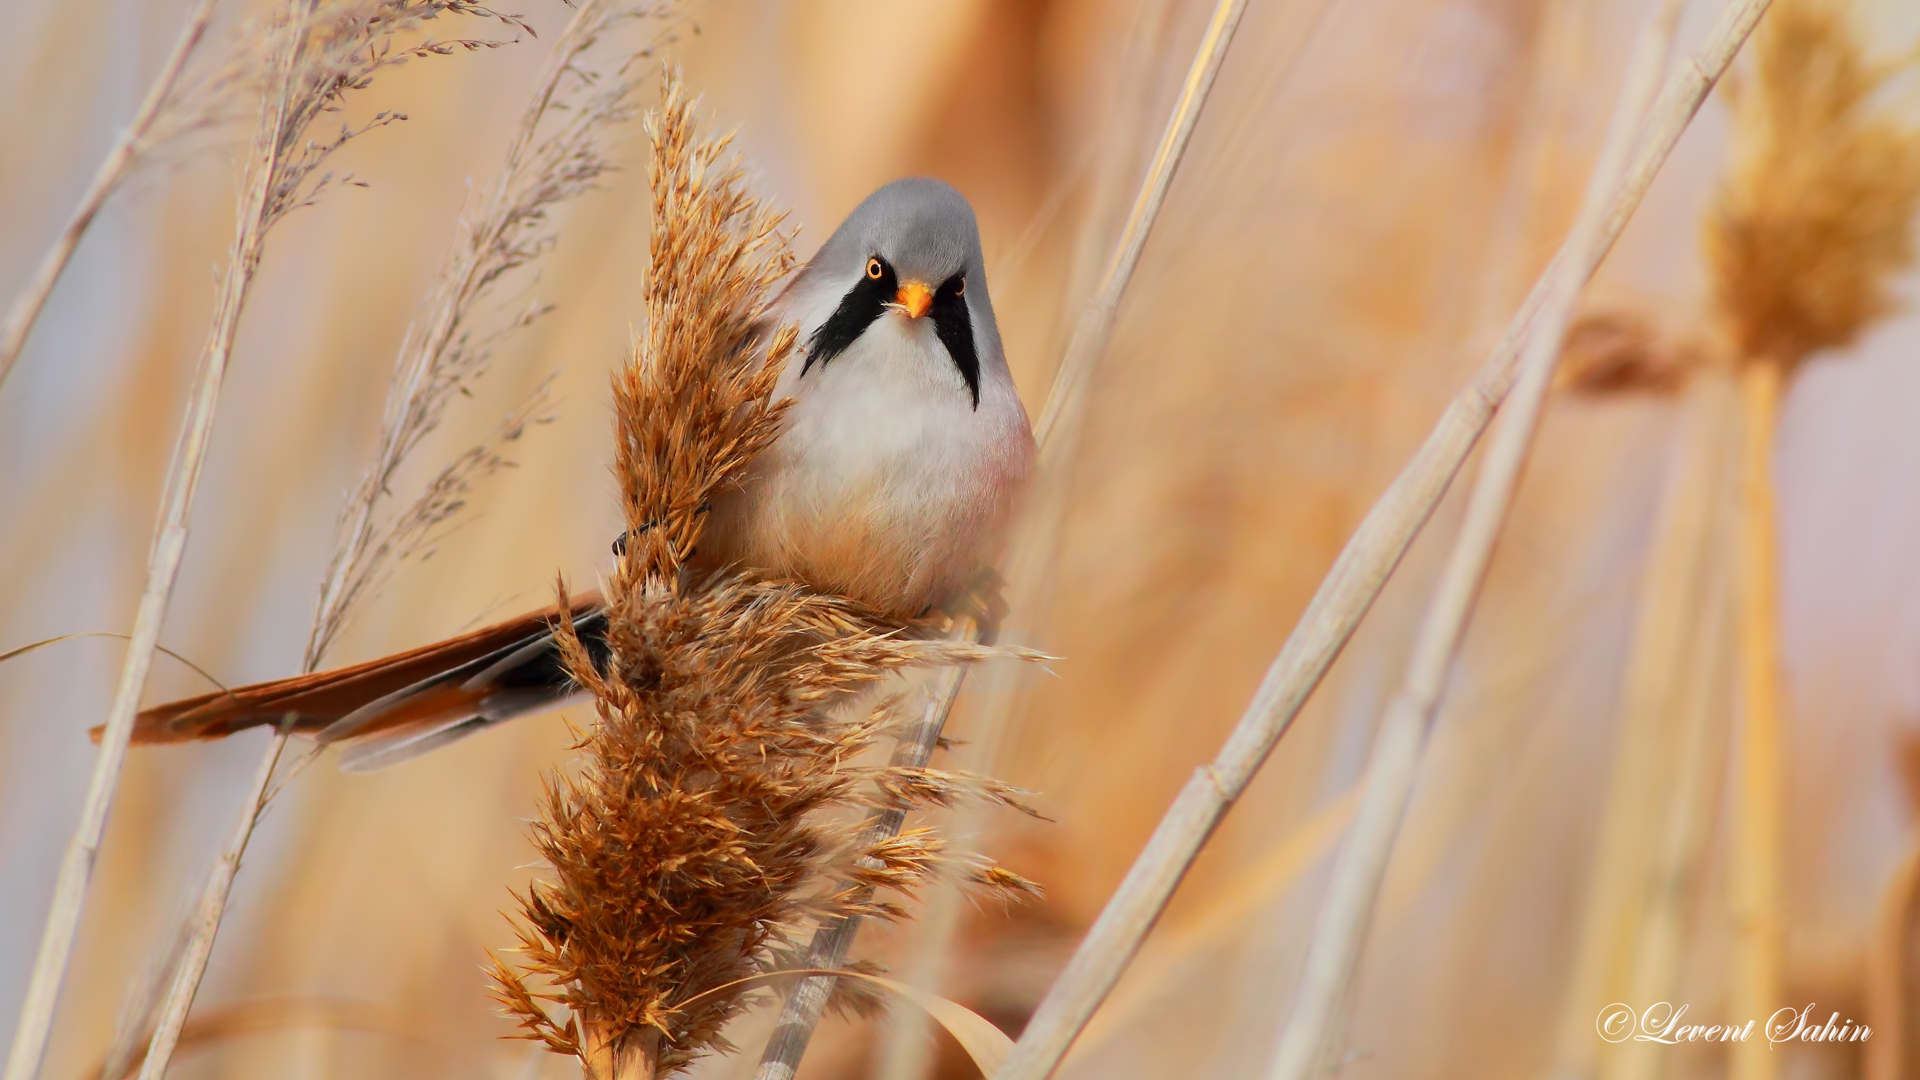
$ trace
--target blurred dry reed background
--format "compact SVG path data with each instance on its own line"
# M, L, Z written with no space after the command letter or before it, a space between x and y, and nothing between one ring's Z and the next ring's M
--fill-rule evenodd
M1722 95L1702 114L1598 280L1455 672L1388 875L1345 1030L1342 1076L1726 1075L1727 1056L1711 1048L1606 1047L1591 1032L1599 1006L1648 992L1711 1024L1737 1014L1740 963L1773 963L1782 998L1876 1023L1869 1051L1799 1046L1777 1053L1778 1076L1916 1075L1915 741L1920 705L1920 447L1913 274L1860 248L1893 305L1788 345L1748 334L1714 223L1818 208L1828 136L1783 133L1830 116L1755 118L1772 94L1755 52L1743 63L1738 111ZM961 701L957 756L1032 792L1049 824L970 819L971 842L1049 888L1032 907L963 906L939 991L1017 1029L1193 767L1210 758L1336 551L1482 354L1568 225L1644 6L1592 0L1253 0L1134 282L1089 401L1054 565L1014 603L1008 638L1061 657L1053 672L991 672ZM976 203L1014 373L1032 410L1106 256L1212 5L1158 0L946 3L904 18L860 4L714 0L671 50L718 125L737 128L756 189L794 210L802 257L868 189L905 172L946 176ZM163 643L232 684L298 670L338 508L377 445L391 362L477 185L494 175L567 8L517 5L540 38L384 72L343 118L411 117L342 149L334 167L372 186L333 192L274 231L238 342ZM323 761L287 790L256 836L196 1011L213 1025L181 1046L173 1076L562 1076L560 1059L507 1041L479 964L513 938L499 912L524 884L541 773L571 758L561 716L491 732L388 773L343 777ZM0 394L0 646L130 624L158 491L231 228L237 143L195 146L133 176L97 219ZM1228 819L1061 1076L1260 1076L1285 1015L1352 789L1457 514L1450 501L1247 797ZM561 239L523 298L557 306L496 350L492 372L421 444L407 487L478 442L551 371L556 422L531 431L432 559L398 571L339 637L333 659L358 660L546 601L554 572L584 583L604 573L621 511L608 475L607 376L641 318L648 219L638 126L630 125L605 184L555 216ZM166 57L193 4L24 0L0 43L0 146L0 296L24 285ZM165 950L236 810L266 736L137 751L128 760L44 1076L79 1077L97 1067L128 992ZM83 639L0 665L0 1015L17 1011L59 855L75 819L121 645ZM1785 367L1771 448L1778 570L1777 773L1745 798L1741 562L1741 383L1764 364ZM1729 909L1756 805L1771 816L1776 945L1743 942ZM1856 0L1843 15L1867 65L1889 64L1920 39L1920 11L1897 0ZM883 1023L830 1021L801 1075L875 1077ZM1861 123L1920 126L1914 75L1854 73ZM985 687L1004 676L1014 710L1004 731L973 732ZM905 971L916 929L869 935L860 953ZM207 689L191 672L160 657L147 700ZM972 1068L940 1035L929 1058L941 1077ZM745 1075L752 1052L702 1062L694 1076ZM763 1010L728 1033L751 1050L771 1020ZM1763 122L1804 172L1767 164ZM1714 5L1694 4L1681 36L1687 47ZM1837 203L1857 223L1867 193Z

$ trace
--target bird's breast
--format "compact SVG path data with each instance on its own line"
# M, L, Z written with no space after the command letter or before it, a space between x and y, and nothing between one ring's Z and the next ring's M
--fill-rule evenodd
M803 361L791 362L776 392L792 399L781 438L756 461L742 489L716 501L702 553L715 562L742 564L848 595L894 614L913 615L961 585L996 547L1031 458L1031 436L1009 379L989 380L978 406L929 322L889 313L831 362L802 372Z

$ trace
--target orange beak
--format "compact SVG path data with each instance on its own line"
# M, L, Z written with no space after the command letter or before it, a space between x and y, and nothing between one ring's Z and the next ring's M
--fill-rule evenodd
M925 285L916 281L908 281L899 287L894 303L902 308L910 318L918 318L926 314L932 304L933 292Z

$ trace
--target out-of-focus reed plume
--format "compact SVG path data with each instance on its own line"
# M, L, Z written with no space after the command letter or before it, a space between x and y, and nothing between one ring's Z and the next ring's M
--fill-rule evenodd
M1712 355L1701 343L1667 333L1651 319L1639 312L1623 309L1607 309L1584 314L1568 331L1556 380L1560 388L1571 393L1596 396L1628 393L1675 394L1686 387L1691 377L1707 365Z
M648 17L667 18L674 5L587 0L569 23L521 116L503 166L477 216L463 223L462 237L450 253L400 352L389 392L379 449L343 509L307 647L306 670L316 668L342 628L357 598L374 587L391 564L427 549L441 526L461 509L475 482L506 464L500 450L539 418L541 393L510 415L485 440L445 466L408 506L384 525L375 513L411 452L439 425L449 402L483 374L502 335L524 327L551 308L536 302L502 326L488 330L472 326L475 309L505 277L541 258L559 239L551 212L594 187L613 166L606 147L606 134L634 115L642 60L654 53L651 46L640 49L608 77L587 64L594 47L621 25Z
M62 231L41 260L27 286L14 301L0 327L0 386L4 383L25 344L28 335L84 235L109 198L136 171L140 164L175 138L212 123L211 103L230 101L243 95L221 92L235 89L236 65L228 65L196 80L188 74L189 65L196 57L214 15L215 0L201 0L190 14L176 43L131 121L121 132Z
M679 85L670 75L652 128L650 269L644 292L648 324L632 361L614 375L617 477L629 533L607 589L607 656L594 656L569 623L555 626L570 672L595 696L598 719L581 743L585 760L579 773L550 778L533 839L552 873L520 897L522 971L495 960L497 996L533 1040L580 1059L594 1080L670 1075L724 1042L721 1029L749 1002L752 980L803 962L803 932L816 922L902 915L878 890L909 891L939 866L942 844L924 830L884 836L833 820L830 812L947 803L968 790L1012 804L1006 789L931 769L855 765L894 725L892 707L851 708L846 697L909 665L984 659L982 646L928 639L918 626L883 619L845 600L795 585L728 576L699 580L684 565L703 533L705 505L777 437L785 408L769 399L778 372L796 344L796 328L767 326L771 290L794 266L780 216L751 194L725 140L702 137ZM1031 892L1028 882L986 863L968 867L976 880L1002 893ZM563 1003L572 1016L556 1021L539 1002Z
M310 7L303 21L290 21L275 29L288 35L295 68L290 71L284 124L300 123L303 128L325 113L339 111L345 93L366 88L380 70L410 58L495 47L504 42L478 39L430 40L403 46L395 39L415 33L423 23L445 13L491 18L531 33L519 19L467 3L385 1L329 7L323 17ZM158 1079L168 1067L204 973L246 845L270 798L269 786L288 737L283 731L271 740L237 822L203 889L199 909L189 923L165 998L158 1002L140 1076ZM426 532L458 512L478 475L506 464L497 444L518 438L535 418L530 406L514 412L491 441L463 454L430 484L419 502L431 516L399 546L402 557L427 540ZM404 116L383 111L359 127L343 126L330 143L309 141L295 153L284 126L277 160L288 163L284 171L271 179L262 212L265 225L299 205L311 204L333 180L331 174L314 175L329 154L351 138ZM315 622L338 628L357 592L321 604ZM310 644L304 670L316 667L321 653ZM389 487L384 485L365 500L368 512Z
M1884 111L1879 97L1903 66L1875 63L1849 24L1852 6L1842 0L1783 0L1756 42L1754 70L1735 100L1737 146L1732 168L1705 237L1716 305L1741 367L1743 429L1739 559L1741 706L1730 888L1736 939L1730 982L1734 1014L1766 1016L1787 990L1784 954L1785 725L1780 698L1777 528L1772 463L1773 437L1785 384L1797 366L1819 350L1848 346L1875 320L1893 310L1893 278L1913 260L1913 219L1920 206L1920 131ZM1769 1047L1753 1041L1734 1047L1734 1075L1741 1080L1770 1080L1780 1068Z
M532 30L516 16L498 12L471 0L297 0L264 31L265 46L284 56L283 75L274 85L252 150L266 167L259 179L262 188L256 233L263 234L292 210L313 205L328 188L354 182L352 175L321 171L332 155L353 138L407 118L401 113L384 109L358 125L343 123L331 136L317 137L313 127L326 115L341 112L347 94L366 89L380 72L423 57L498 47L507 41L487 38L432 38L407 44L403 39L419 33L427 22L448 14L496 21L524 34ZM256 242L237 251L236 263L251 271L256 268L261 246Z
M1913 220L1920 207L1920 134L1881 101L1891 79L1914 64L1875 63L1848 23L1851 5L1845 0L1782 0L1756 37L1753 70L1734 95L1737 144L1730 175L1706 235L1715 300L1740 357L1794 366L1819 350L1850 345L1869 324L1894 310L1894 279L1913 261Z
M468 0L388 0L320 5L317 0L295 0L261 31L266 87L241 187L235 232L215 305L213 321L165 487L144 589L79 823L61 870L5 1074L8 1080L30 1080L39 1070L106 820L124 762L134 717L185 551L189 519L239 321L258 270L268 232L293 209L313 204L337 179L321 169L333 153L356 136L404 117L384 110L357 127L343 125L331 138L314 138L310 129L323 115L339 110L346 95L369 86L377 73L412 58L495 46L502 42L478 38L431 39L403 45L397 40L444 13L495 20L524 31L524 23Z

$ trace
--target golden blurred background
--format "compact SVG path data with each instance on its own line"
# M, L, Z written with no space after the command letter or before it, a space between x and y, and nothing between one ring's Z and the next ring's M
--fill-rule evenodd
M1192 769L1211 758L1342 543L1480 360L1567 228L1646 4L1621 0L1254 0L1122 308L1069 479L1061 547L1043 576L1016 583L1009 636L1061 658L1045 671L989 672L962 701L955 756L1031 791L1050 822L961 815L973 843L1047 886L1045 902L1018 910L945 905L959 935L936 989L1017 1030ZM1608 978L1581 976L1609 807L1667 796L1618 783L1637 611L1672 472L1700 412L1685 393L1615 392L1556 396L1461 657L1391 867L1349 1020L1341 1077L1725 1076L1724 1054L1686 1046L1631 1060L1590 1033ZM1031 412L1104 263L1212 7L1192 0L714 0L691 6L669 54L775 202L792 207L803 255L879 183L924 172L956 183L979 210L1000 324ZM335 191L276 230L242 328L164 644L234 685L295 672L338 504L372 451L392 357L476 183L491 174L565 7L524 0L540 38L387 72L354 109L400 108L411 119L353 142L337 165L372 186ZM510 726L384 773L348 777L324 761L291 784L253 843L198 1011L266 1000L327 1003L333 1020L228 1036L181 1051L179 1078L561 1077L573 1065L512 1041L486 995L485 950L511 944L502 908L531 871L525 830L542 773L568 760L559 714ZM1867 1018L1876 970L1920 972L1902 929L1919 839L1909 761L1920 710L1920 318L1897 314L1845 353L1819 356L1792 381L1776 446L1788 745L1786 997ZM0 400L0 649L78 630L126 630L139 591L152 517L230 230L235 146L217 143L144 172L92 229ZM1262 1076L1290 1000L1345 810L1456 516L1456 491L1060 1072L1067 1078ZM633 329L647 230L643 169L630 168L565 212L561 243L524 294L559 306L504 347L475 399L457 406L415 466L426 471L472 442L551 371L560 419L531 433L434 558L407 566L359 616L332 659L355 662L545 602L555 573L592 583L618 530L605 387ZM24 281L164 56L189 5L179 0L9 0L0 69L0 296ZM135 751L115 809L44 1075L79 1080L98 1065L128 993L163 952L228 827L264 735ZM71 834L122 646L87 638L0 665L0 1018L16 1013L62 849ZM1720 94L1700 116L1587 298L1677 341L1713 337L1701 232L1728 158L1728 114ZM1734 759L1723 722L1696 768L1699 812L1665 998L1717 1023L1728 1008L1725 773ZM830 1022L801 1076L905 1080L885 1022ZM1920 10L1906 0L1859 0L1861 36L1894 52L1920 39ZM1783 1076L1867 1076L1858 1047L1791 1047ZM862 950L904 974L922 970L924 932L911 924L869 935ZM767 1023L741 1022L742 1054L701 1063L693 1076L746 1076ZM147 701L205 690L189 669L161 659ZM1014 692L1004 729L982 723L981 688ZM941 1035L938 1076L973 1075ZM1696 39L1716 5L1693 3L1682 36ZM1679 758L1680 734L1654 733L1653 759ZM637 122L619 156L643 162ZM1901 1060L1874 1075L1920 1076Z

